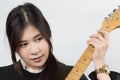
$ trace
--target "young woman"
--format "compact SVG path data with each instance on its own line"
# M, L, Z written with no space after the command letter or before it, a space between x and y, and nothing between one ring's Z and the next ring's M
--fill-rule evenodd
M0 80L65 80L66 77L70 71L72 67L59 62L60 61L57 61L53 54L53 50L51 40L51 31L49 25L41 12L37 7L30 3L25 3L27 4L16 6L9 14L6 23L6 31L9 43L11 50L11 56L13 64L8 66L2 67L0 67ZM105 63L104 58L105 60L105 54L107 50L109 43L109 35L106 31L100 30L99 30L97 34L95 34L91 35L89 40L88 41L88 45L93 45L95 48L93 59L94 64L96 69L101 68ZM110 80L110 76L104 72L102 73L97 74L97 76L93 71L90 76L92 80ZM83 75L80 80L88 80L84 74ZM16 55L17 53L20 57L20 59L18 62L16 59ZM103 34L103 36L99 35L102 34Z

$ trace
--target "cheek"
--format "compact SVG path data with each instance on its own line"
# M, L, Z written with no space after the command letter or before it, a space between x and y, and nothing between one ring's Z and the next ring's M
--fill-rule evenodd
M26 50L19 50L18 55L23 59L27 58L29 55L28 55Z
M45 54L49 54L49 46L47 42L46 41L42 41L44 42L40 44L40 47L42 48L40 48L43 53Z

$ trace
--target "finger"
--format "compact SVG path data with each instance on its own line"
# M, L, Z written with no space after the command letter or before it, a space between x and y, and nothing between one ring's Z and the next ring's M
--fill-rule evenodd
M89 45L93 45L95 47L99 47L97 46L101 45L101 41L95 38L91 38L87 41Z
M108 32L104 30L98 30L97 32L101 34L102 34L103 37L108 41L109 41L109 32Z
M95 38L91 38L88 40L88 44L91 45L92 45L96 48L103 48L101 49L105 48L106 49L109 45L107 41L105 44L105 42L98 40L100 39Z
M109 45L109 41L108 41L105 39L104 38L99 32L98 34L94 34L89 37L91 38L95 38L99 40L103 43L107 45Z
M89 37L92 38L96 38L100 40L101 41L105 40L104 39L103 37L99 32L98 34L94 34Z

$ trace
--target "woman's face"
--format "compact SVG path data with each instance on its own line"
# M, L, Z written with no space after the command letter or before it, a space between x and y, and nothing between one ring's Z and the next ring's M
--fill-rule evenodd
M49 46L47 42L42 36L38 30L34 27L30 25L29 25L24 29L23 34L19 42L19 43L17 51L19 55L25 63L27 65L25 66L33 69L38 69L36 70L43 68L43 67L47 60L49 55Z

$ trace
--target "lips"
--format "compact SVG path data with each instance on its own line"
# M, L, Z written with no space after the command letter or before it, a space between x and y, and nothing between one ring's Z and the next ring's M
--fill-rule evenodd
M38 57L31 59L35 62L40 62L42 60L42 56Z

